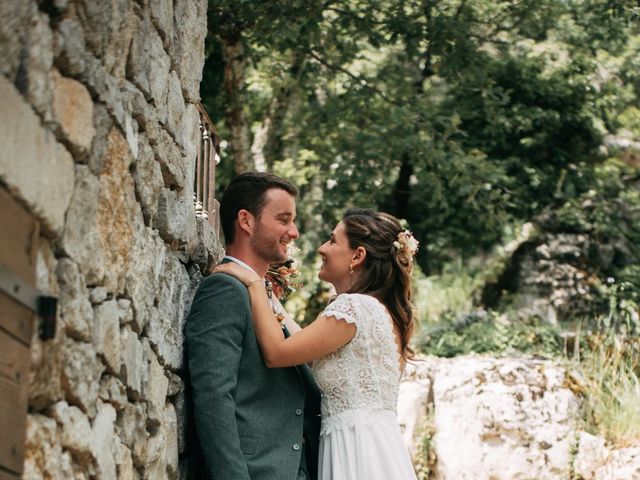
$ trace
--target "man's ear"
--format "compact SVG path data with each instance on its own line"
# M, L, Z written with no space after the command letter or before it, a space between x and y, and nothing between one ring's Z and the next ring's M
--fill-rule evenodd
M367 253L365 248L361 246L357 247L352 258L351 266L355 267L364 263L365 259L366 259Z
M237 221L238 227L250 235L252 235L255 222L255 218L248 210L241 209L238 213L237 217Z

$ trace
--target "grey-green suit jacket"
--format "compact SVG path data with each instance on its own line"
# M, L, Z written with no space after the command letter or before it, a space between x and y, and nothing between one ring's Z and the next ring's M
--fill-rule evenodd
M268 369L265 365L254 332L247 288L235 278L224 274L213 274L203 280L196 294L186 322L186 349L195 427L204 465L190 465L191 478L210 478L216 480L295 480L300 465L304 430L306 457L311 479L317 478L317 451L320 422L320 395L307 366Z

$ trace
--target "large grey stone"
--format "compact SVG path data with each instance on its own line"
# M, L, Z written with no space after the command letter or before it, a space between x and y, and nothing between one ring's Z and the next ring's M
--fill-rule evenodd
M142 209L146 224L152 226L157 223L158 207L159 197L164 185L160 164L156 160L153 150L149 144L145 134L139 136L139 154L135 164L135 169L133 173L137 195L142 206Z
M156 226L161 236L167 243L182 247L186 246L187 251L194 249L197 241L197 235L195 211L191 192L186 190L178 191L163 189L160 193L158 201L158 213Z
M148 451L149 447L148 442L150 435L146 428L146 409L142 404L136 403L130 403L121 411L117 413L116 430L117 434L123 444L128 447L131 453L134 466L141 468L148 464Z
M77 19L72 17L68 17L59 22L57 30L54 64L63 75L75 78L86 86L94 98L105 104L109 112L114 118L122 131L126 131L126 124L127 108L125 103L126 99L121 93L119 85L121 80L109 73L101 61L90 52L85 42L83 29Z
M81 78L87 85L95 96L107 106L109 112L115 120L118 126L123 132L127 132L127 113L129 109L120 91L119 80L108 73L99 61L90 57L88 62L88 66L86 71Z
M195 165L198 145L200 141L201 135L199 126L200 120L200 115L194 104L187 103L184 114L182 117L181 136L177 136L177 142L184 150L184 161L186 165L186 170L187 176L186 185L190 186L193 185L193 178L195 174Z
M149 228L145 228L137 232L132 247L132 257L137 260L130 263L126 276L126 294L131 300L134 313L134 317L131 326L136 332L141 333L152 317L157 316L157 310L154 306L158 292L159 278L163 265L166 248L164 243L156 233ZM142 277L146 281L139 281Z
M84 74L87 68L87 63L90 59L87 53L87 47L83 30L81 25L76 18L68 17L62 19L57 26L55 37L54 63L59 70L66 76L74 78Z
M95 320L92 341L95 351L103 357L108 372L119 375L122 364L119 313L119 309L116 300L113 299L96 306L94 310L95 314Z
M103 375L100 383L99 394L99 398L105 402L111 403L117 411L123 409L127 403L127 397L126 388L120 380L113 376L109 375Z
M134 467L131 452L124 444L118 443L116 447L117 452L115 458L118 478L130 480L135 480L139 478L138 474Z
M220 240L207 220L201 217L196 217L197 242L194 245L192 250L188 252L191 258L197 265L201 273L205 273L209 271L210 267L218 263L221 259L224 253L224 248Z
M176 437L174 433L177 428L177 423L175 411L172 404L167 403L163 411L163 417L160 426L154 434L149 438L148 454L147 458L148 464L145 466L143 478L150 480L160 478L176 479L178 474L178 449Z
M78 180L69 211L67 226L63 240L63 248L78 264L90 285L103 285L116 296L124 291L125 275L131 261L131 249L136 231L143 226L141 210L136 200L134 183L129 171L129 166L132 160L126 141L118 129L113 128L107 137L101 174L98 180L83 166L77 166Z
M134 31L138 25L138 20L134 12L133 2L126 0L115 0L107 2L97 2L89 0L81 0L77 2L76 10L81 23L91 28L85 28L85 38L88 46L95 56L101 59L107 71L117 78L124 78L126 60Z
M132 40L130 54L127 60L126 74L128 79L138 87L145 95L148 100L152 101L159 112L159 117L163 124L166 120L166 110L165 106L167 90L167 85L171 62L164 49L162 40L148 15L145 15L139 28L134 35Z
M154 25L163 39L165 47L169 44L174 34L173 7L173 0L154 0L153 4L153 8L150 8L151 18Z
M62 232L65 219L65 214L73 192L74 174L72 158L65 148L56 141L52 133L42 127L38 117L13 86L4 77L0 75L0 97L3 103L0 114L0 180L29 206L32 212L42 220L44 229L57 236Z
M158 122L158 116L153 106L148 103L143 93L138 87L128 80L124 80L121 84L121 93L130 107L130 112L140 128L146 131L148 122Z
M165 372L167 376L168 380L168 384L167 395L168 397L172 397L178 394L184 390L184 382L180 376L172 372Z
M92 471L83 472L78 468L74 468L73 462L70 453L63 449L58 436L58 430L55 420L39 414L33 415L29 414L27 418L27 426L25 448L24 469L21 477L26 480L47 479L54 480L81 479L88 478Z
M153 148L157 160L160 164L164 180L164 184L168 187L178 190L184 189L187 185L186 181L188 176L184 150L178 145L165 129L156 122L148 122L146 126L146 130L150 144Z
M86 162L94 176L99 176L103 170L106 158L105 153L108 147L108 143L106 139L115 124L106 105L100 103L96 103L93 110L93 123L95 130L94 142L87 158Z
M168 78L167 107L166 129L178 144L183 144L182 140L185 135L182 130L183 126L183 118L186 112L186 107L182 92L180 80L175 71L171 71Z
M102 286L91 288L89 296L90 301L93 305L97 305L102 303L110 297L109 293L106 288Z
M190 279L184 266L172 254L166 254L159 280L157 301L159 316L151 320L145 327L145 332L158 356L162 364L171 369L176 370L181 367L183 352L182 348L184 317L190 301Z
M67 402L77 406L90 417L94 417L96 412L96 400L98 395L100 378L104 370L104 366L97 357L91 345L87 343L66 339L62 353L62 384Z
M75 187L67 216L67 223L62 240L62 247L79 267L88 285L99 285L103 282L106 268L102 251L102 244L96 224L96 220L100 193L100 180L90 172L89 168L83 165L77 165Z
M94 462L94 458L92 449L93 435L90 422L84 413L77 407L69 405L63 401L55 404L51 409L51 413L57 422L62 446L71 453L77 463L86 468L91 468Z
M18 79L18 87L22 92L27 100L39 114L43 122L49 122L51 118L52 98L52 77L51 73L53 62L53 35L49 25L49 19L47 15L37 11L32 17L25 34L25 51L21 68L21 74Z
M120 336L122 344L123 359L123 366L120 377L123 382L126 386L130 396L135 399L141 398L143 384L148 375L148 367L144 360L144 350L143 346L135 332L132 331L130 325L124 325L121 330Z
M59 310L63 326L67 335L75 339L87 342L90 341L94 323L94 312L89 299L89 293L86 287L84 278L80 272L76 263L67 258L61 258L56 271L60 287Z
M133 320L134 316L133 310L131 306L131 300L122 298L117 300L119 313L118 316L120 325L130 324Z
M177 428L177 438L178 450L180 454L184 453L186 449L186 433L188 413L187 414L188 404L185 392L181 390L172 400L176 414Z
M96 469L98 478L111 479L116 479L116 469L115 456L117 452L114 447L118 444L115 434L116 411L111 404L99 402L98 411L93 423L93 431L92 440L93 454L96 459L97 467Z
M0 24L0 72L4 76L9 78L14 81L24 57L26 47L23 33L25 26L29 24L29 18L36 14L37 10L37 6L34 2L18 1L2 1L0 4L0 16L3 20Z
M145 359L148 365L149 373L143 384L143 397L147 402L147 412L150 426L156 427L160 425L163 417L169 382L163 367L159 363L155 353L150 346L147 339L143 339L143 344Z
M108 147L105 153L106 158L100 179L101 187L96 219L96 223L102 243L102 250L105 255L105 261L107 266L105 286L115 293L122 293L124 289L126 271L131 260L131 246L136 231L143 227L142 215L139 205L136 200L134 183L129 171L132 159L127 142L118 129L113 128L107 138Z
M125 110L124 125L125 137L129 146L130 151L134 159L137 159L139 152L139 128L136 120L132 118L132 108L130 104L125 104Z
M170 45L170 54L173 61L173 67L178 73L182 81L184 97L191 102L196 102L200 100L199 90L204 62L204 43L207 33L207 24L201 20L207 16L207 0L175 0L174 5L175 39Z

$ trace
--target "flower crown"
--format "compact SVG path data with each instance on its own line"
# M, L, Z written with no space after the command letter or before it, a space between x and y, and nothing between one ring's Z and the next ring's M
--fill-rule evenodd
M404 253L408 253L412 257L416 255L420 243L416 240L411 231L404 229L398 235L396 241L393 242L397 254Z

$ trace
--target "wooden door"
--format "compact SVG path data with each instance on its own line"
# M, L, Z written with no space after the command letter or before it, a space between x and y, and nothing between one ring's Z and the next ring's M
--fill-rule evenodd
M27 412L28 406L28 384L30 355L29 350L35 322L34 305L27 307L29 296L34 302L35 265L39 232L38 224L31 214L15 200L6 189L0 187L0 363L0 479L20 479L23 467Z

